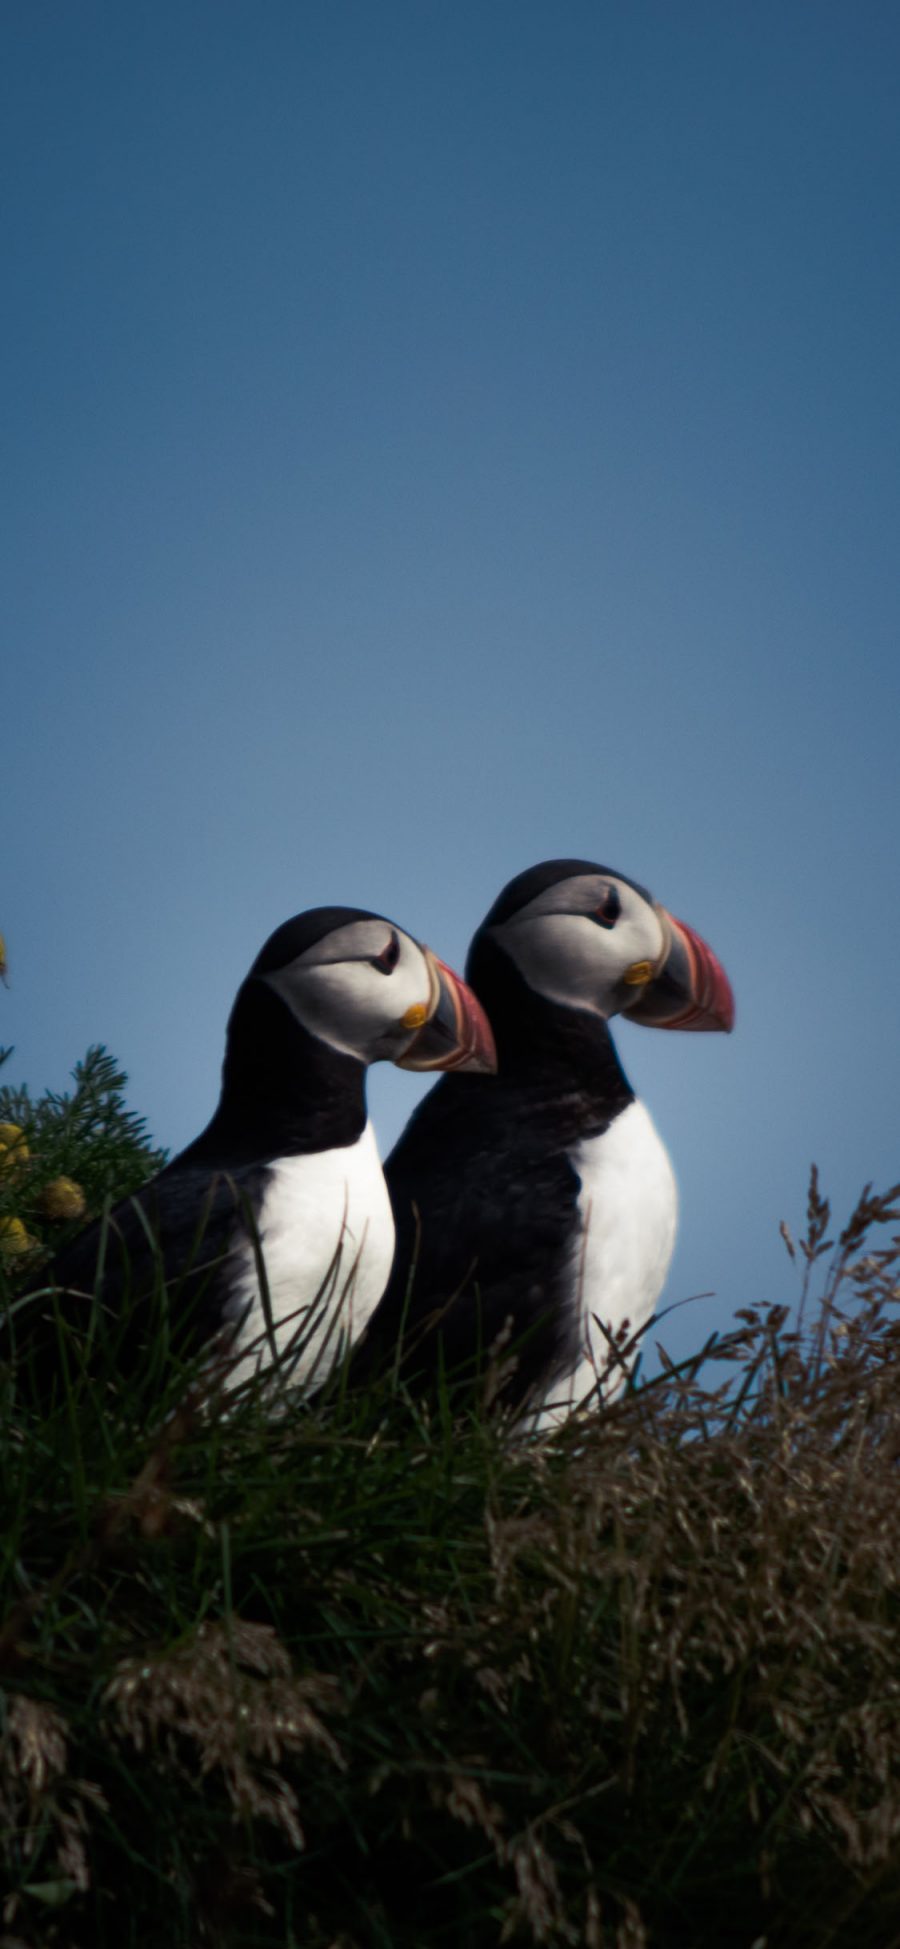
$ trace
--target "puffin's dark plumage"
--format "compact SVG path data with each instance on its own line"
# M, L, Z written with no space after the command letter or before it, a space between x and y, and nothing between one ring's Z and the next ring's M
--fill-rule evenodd
M359 1354L360 1372L395 1348L402 1328L408 1374L471 1368L498 1339L515 1343L515 1365L504 1396L545 1426L589 1394L609 1360L608 1334L632 1336L652 1313L667 1270L675 1229L675 1187L665 1150L623 1074L607 1024L617 1011L659 1025L730 1028L734 1009L727 979L705 943L655 904L644 888L594 863L574 859L546 862L516 877L502 892L473 939L466 977L493 1022L499 1073L458 1090L451 1077L441 1081L416 1110L385 1165L398 1234L394 1270Z
M343 1347L361 1332L387 1281L393 1250L392 1217L364 1097L367 1064L383 1057L413 1069L458 1067L483 1070L494 1060L490 1032L482 1012L460 979L395 924L365 910L328 906L297 916L270 935L239 990L229 1019L219 1105L206 1129L139 1193L76 1238L51 1266L44 1282L55 1289L67 1320L82 1317L96 1294L123 1365L138 1358L148 1316L143 1302L165 1281L175 1344L187 1352L224 1339L234 1360L232 1378L241 1378L275 1354L288 1357L293 1381L308 1386L322 1381Z

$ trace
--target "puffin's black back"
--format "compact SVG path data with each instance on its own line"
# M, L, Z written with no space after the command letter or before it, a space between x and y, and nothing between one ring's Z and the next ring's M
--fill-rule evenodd
M402 1327L405 1365L410 1375L463 1368L511 1323L518 1363L505 1397L516 1403L533 1387L567 1371L577 1351L577 1322L560 1300L568 1289L580 1183L566 1153L584 1138L600 1134L633 1098L604 1023L577 1010L560 1008L535 994L486 931L498 912L495 907L473 942L466 976L489 1015L497 1038L498 1078L442 1078L414 1112L385 1167L398 1236L392 1278L359 1355L360 1372L393 1354ZM428 1329L444 1308L439 1334Z
M19 1312L15 1336L20 1360L30 1367L32 1394L46 1403L58 1378L58 1339L52 1316L57 1309L65 1328L84 1347L90 1334L94 1345L97 1370L129 1376L143 1359L159 1327L159 1306L165 1307L165 1334L174 1355L185 1358L211 1340L223 1321L225 1257L234 1238L248 1229L248 1216L258 1203L265 1170L244 1169L232 1175L181 1165L180 1158L133 1196L117 1205L106 1220L96 1220L72 1240L42 1272L31 1310ZM45 1288L53 1288L54 1298L40 1297Z

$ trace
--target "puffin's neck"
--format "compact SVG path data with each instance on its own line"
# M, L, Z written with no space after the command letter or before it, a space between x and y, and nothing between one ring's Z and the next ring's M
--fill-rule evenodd
M565 1095L575 1092L598 1113L614 1115L634 1100L605 1019L586 1010L566 1007L533 992L509 958L491 940L476 941L467 970L467 979L485 1008L495 1034L499 1073L505 1080Z
M249 976L238 992L228 1025L220 1102L208 1126L178 1159L223 1167L346 1146L355 1142L367 1124L364 1063L335 1049L299 1025L284 1001L264 983Z

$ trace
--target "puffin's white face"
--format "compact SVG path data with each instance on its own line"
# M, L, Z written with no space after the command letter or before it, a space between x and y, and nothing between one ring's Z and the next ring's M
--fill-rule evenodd
M436 981L422 947L388 921L368 919L351 922L332 931L286 966L263 977L289 1006L302 1025L332 1046L365 1062L402 1053L419 1027L428 1019L436 998Z
M589 1011L605 1019L625 1008L660 970L668 952L668 933L660 912L628 882L611 874L584 873L555 882L498 926L487 930L508 955L532 990L556 1003Z
M386 919L366 916L335 927L289 962L259 976L284 1000L299 1024L333 1048L368 1064L383 1058L415 1070L454 1068L483 1071L496 1068L493 1040L486 1016L466 984L429 950Z

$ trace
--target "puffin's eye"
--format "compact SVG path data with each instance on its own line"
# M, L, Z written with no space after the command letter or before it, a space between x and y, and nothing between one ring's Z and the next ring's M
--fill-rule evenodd
M397 965L400 953L399 944L396 933L392 932L389 942L379 955L371 957L371 965L382 974L389 975Z
M618 891L615 886L609 886L606 890L600 903L594 911L592 917L602 926L609 928L613 926L621 911L621 901Z

